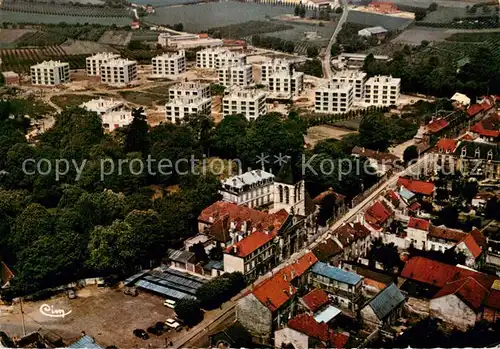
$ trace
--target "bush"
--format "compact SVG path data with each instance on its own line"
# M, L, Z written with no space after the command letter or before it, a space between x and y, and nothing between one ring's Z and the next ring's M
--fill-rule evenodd
M175 311L178 317L183 320L184 324L188 326L193 326L202 321L203 319L203 313L200 307L200 303L197 299L189 298L183 298L176 302Z
M244 288L245 282L242 274L238 272L233 273L227 273L213 279L206 283L197 290L196 297L200 302L202 307L207 310L214 309L230 299L234 296L239 293L240 290Z

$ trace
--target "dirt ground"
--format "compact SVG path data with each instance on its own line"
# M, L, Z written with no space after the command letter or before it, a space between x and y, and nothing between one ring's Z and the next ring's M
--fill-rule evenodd
M172 332L158 336L151 336L149 340L142 340L133 335L133 329L146 329L159 321L164 321L174 315L173 310L163 306L163 301L161 297L141 291L137 297L126 296L121 290L89 286L77 292L77 298L72 300L62 295L48 300L36 302L25 302L24 307L27 332L33 331L42 327L62 337L65 343L70 343L79 337L82 331L95 338L96 342L102 346L114 345L120 348L146 347L150 344L154 348L165 347L166 339L170 340L169 336L178 335L182 333ZM22 323L19 304L15 304L7 309L0 309L0 331L5 331L11 336L22 336ZM43 303L71 313L62 318L47 317L39 311Z
M93 54L101 52L118 52L109 46L101 43L89 41L77 40L68 40L61 45L65 52L69 54Z
M305 137L305 142L313 146L317 143L322 140L329 139L335 139L340 140L344 136L352 133L356 133L356 131L349 130L331 126L325 125L315 126L309 128L306 136Z
M0 44L9 44L14 42L25 34L29 32L32 32L36 30L28 29L0 29Z

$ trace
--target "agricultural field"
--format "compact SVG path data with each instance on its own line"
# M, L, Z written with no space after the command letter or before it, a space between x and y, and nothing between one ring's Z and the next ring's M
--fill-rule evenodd
M132 35L131 40L136 40L144 42L157 42L159 34L158 32L152 31L146 30L148 31L144 31L140 30L142 31L136 31L132 32Z
M84 68L86 55L69 55L59 46L49 46L44 48L24 49L0 49L0 57L2 61L2 69L7 71L11 70L20 73L26 73L30 71L30 66L41 62L45 60L61 60L70 63L70 69L75 69Z
M449 33L447 29L441 28L415 27L405 31L399 35L390 42L394 43L416 45L420 45L422 41L437 42L443 41L450 37L454 33Z
M20 0L3 0L2 10L5 11L46 14L66 16L106 17L130 17L130 13L127 9L96 5L89 5L85 4L73 5L68 3L62 4L55 4L44 2L35 2Z
M446 41L429 46L428 50L433 50L440 54L444 54L451 55L458 60L467 56L481 46L489 48L497 58L500 58L500 33L456 33L447 38Z
M56 45L60 45L69 39L92 41L98 41L102 35L103 35L107 28L106 26L96 25L77 25L73 26L65 25L46 25L44 26L40 26L37 31L30 31L18 38L15 42L17 47L49 46Z
M242 39L242 38L265 33L278 32L294 28L293 26L273 21L266 22L260 21L251 21L243 23L233 25L229 25L222 27L218 27L209 29L208 32L211 36L231 39Z
M97 96L87 95L67 94L63 94L65 95L58 95L51 97L50 101L60 107L63 108L67 106L69 107L78 106L93 99L99 98Z
M119 45L126 46L131 40L133 34L131 31L117 30L106 30L100 38L99 38L98 42L102 44L115 45Z
M33 30L29 29L0 29L0 48L10 48L15 47L15 43L18 39L27 34L33 32Z

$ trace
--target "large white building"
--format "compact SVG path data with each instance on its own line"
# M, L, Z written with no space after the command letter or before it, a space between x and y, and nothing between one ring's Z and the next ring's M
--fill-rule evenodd
M267 113L266 94L263 90L237 90L229 92L229 94L223 97L223 116L238 114L241 114L245 116L247 120L252 121L261 116L265 115Z
M216 69L219 55L225 54L229 52L228 50L220 47L212 47L214 48L209 48L201 50L196 53L196 66L199 68L212 69Z
M190 96L192 97L184 96L181 97L177 97L168 101L165 106L165 116L168 121L175 123L179 123L183 121L187 116L199 113L208 115L209 117L211 114L211 97Z
M112 60L120 58L120 55L118 54L107 52L99 53L86 58L86 72L88 76L100 76L100 68L103 63L106 63Z
M84 103L79 106L83 108L97 113L101 116L102 120L102 124L104 128L108 131L112 131L117 128L126 126L132 122L133 118L130 110L124 109L124 103L125 102L111 99L105 99L99 98Z
M347 82L338 83L330 81L330 82L315 91L315 112L320 113L330 113L334 114L339 113L346 113L351 109L354 99L354 85Z
M69 81L69 63L65 62L50 60L52 61L45 61L36 65L31 66L31 80L33 85L52 86L58 85Z
M354 85L354 101L363 101L364 93L364 89L367 78L367 73L357 70L344 70L335 73L332 77L332 82L337 83L348 83Z
M227 87L234 86L247 86L251 84L253 80L252 71L252 65L247 64L243 65L224 66L217 69L218 76L218 80L219 84Z
M246 54L239 52L235 52L227 51L221 53L216 56L216 62L215 67L216 69L222 67L227 66L240 65L244 65L247 63Z
M186 70L186 64L185 51L181 50L177 52L167 53L152 58L152 63L153 71L152 75L155 77L163 77L176 76L185 72Z
M284 97L289 97L299 95L303 89L303 85L304 75L302 72L297 72L294 70L291 71L287 70L283 70L274 72L270 75L268 81L268 85L269 91Z
M260 72L260 83L268 85L269 76L275 72L284 71L290 71L290 62L286 60L278 59L273 60L264 62L259 64Z
M201 37L197 34L185 33L175 35L168 33L161 33L158 38L158 43L162 46L168 46L173 47L179 49L186 49L200 47L213 47L222 46L224 42L220 39L216 39L207 37Z
M137 62L132 60L124 59L115 59L102 64L101 65L100 70L101 82L108 85L113 86L124 86L137 79Z
M273 195L274 175L262 170L253 170L243 174L231 177L223 181L222 182L222 188L221 192L223 201L232 202L240 205L244 205L252 208L270 204L273 202Z
M364 103L368 105L383 106L387 106L396 104L398 99L400 95L400 85L401 79L390 76L375 76L368 79L365 85Z
M170 100L181 97L189 97L196 98L194 97L210 98L210 85L206 83L194 82L182 82L172 86L169 90L169 98Z

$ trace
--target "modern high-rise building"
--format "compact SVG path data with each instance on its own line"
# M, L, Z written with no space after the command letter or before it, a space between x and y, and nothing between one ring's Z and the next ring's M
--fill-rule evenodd
M251 84L253 80L252 75L252 65L247 64L245 65L240 65L224 66L217 69L219 85L220 84L227 87L236 86L247 86Z
M367 74L364 72L356 70L344 70L335 73L331 79L333 83L349 83L354 85L354 101L363 101L364 93L364 88L367 78Z
M270 75L276 72L283 71L290 71L290 62L286 60L278 59L274 59L274 60L261 63L258 65L260 69L260 83L267 85L269 80Z
M291 96L295 96L300 94L303 89L303 85L304 73L300 72L285 70L280 70L282 71L277 71L271 74L269 77L268 83L269 91L282 95Z
M211 97L202 97L198 96L192 97L183 96L172 99L167 102L165 106L165 116L168 121L175 123L181 122L189 115L199 114L197 113L208 115L210 118L211 114Z
M200 97L205 98L210 97L210 86L208 83L192 82L182 82L169 87L169 98L170 100L181 97Z

